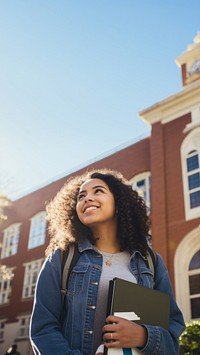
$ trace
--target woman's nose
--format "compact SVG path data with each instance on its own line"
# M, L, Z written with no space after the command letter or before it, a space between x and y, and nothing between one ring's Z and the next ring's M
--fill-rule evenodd
M84 202L87 203L89 201L94 201L94 199L93 195L89 194L88 193L85 197Z

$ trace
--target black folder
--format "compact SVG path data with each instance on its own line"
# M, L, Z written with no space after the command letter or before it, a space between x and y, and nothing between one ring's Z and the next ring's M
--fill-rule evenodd
M168 294L149 288L118 278L115 278L109 282L109 288L107 310L107 315L114 315L134 321L139 324L154 325L161 326L167 330L169 326L170 304L170 297ZM119 354L119 348L114 348L110 349L104 348L104 354ZM121 349L121 354L135 354L134 350L128 349ZM139 351L135 353L139 354Z
M170 303L170 297L168 294L161 292L157 290L146 287L118 278L115 278L110 281L108 299L107 314L123 313L120 315L122 318L124 313L129 314L128 319L133 320L139 324L145 324L162 326L163 328L168 329L169 325ZM133 311L138 319L131 319L131 314Z

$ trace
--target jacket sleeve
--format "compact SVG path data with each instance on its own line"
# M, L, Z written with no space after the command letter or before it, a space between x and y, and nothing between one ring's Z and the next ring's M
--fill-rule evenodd
M155 272L155 285L154 289L163 292L170 294L170 312L169 329L167 330L161 327L157 326L144 325L147 330L148 336L147 342L144 348L139 349L146 354L169 355L177 355L179 352L179 337L185 328L185 325L182 313L181 312L176 303L171 284L167 269L166 268L160 255L157 253L157 264Z
M60 252L58 249L56 252L47 258L43 265L39 274L36 286L33 309L31 317L30 328L30 338L34 353L38 355L81 355L80 351L76 349L70 349L68 341L62 334L62 328L60 320L62 315L61 295L60 291L61 287L61 265Z

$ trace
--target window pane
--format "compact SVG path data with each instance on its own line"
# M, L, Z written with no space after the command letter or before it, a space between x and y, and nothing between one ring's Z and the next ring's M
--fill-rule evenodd
M192 258L190 262L189 269L190 270L198 269L199 268L200 270L200 251L199 251L197 252L196 252L194 256Z
M137 187L144 187L145 185L145 180L141 180L137 182Z
M43 261L44 260L40 259L32 262L31 263L26 265L25 268L24 284L23 289L23 298L28 298L33 296L34 294L36 281Z
M196 174L191 175L188 177L189 189L190 190L196 188L200 186L200 173L196 173Z
M200 298L194 298L196 299L191 299L191 307L192 319L199 318L200 318Z
M193 156L189 158L187 158L187 170L188 172L199 168L198 155L194 155L196 156Z
M46 229L46 217L45 219L46 213L44 212L39 215L37 215L32 219L31 224L29 239L28 247L29 249L34 248L41 245L45 243Z
M199 207L200 205L200 191L196 191L196 192L190 194L190 208L192 208Z
M195 275L189 276L190 294L191 295L192 295L200 293L200 274Z

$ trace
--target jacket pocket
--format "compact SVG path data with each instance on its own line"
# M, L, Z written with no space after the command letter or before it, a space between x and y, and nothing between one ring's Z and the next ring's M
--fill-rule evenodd
M87 272L89 269L89 265L87 264L82 264L80 263L79 265L75 265L75 266L71 272L68 282L68 289L67 293L69 296L78 294L82 291L85 286L86 288L87 281L87 277L88 273Z

